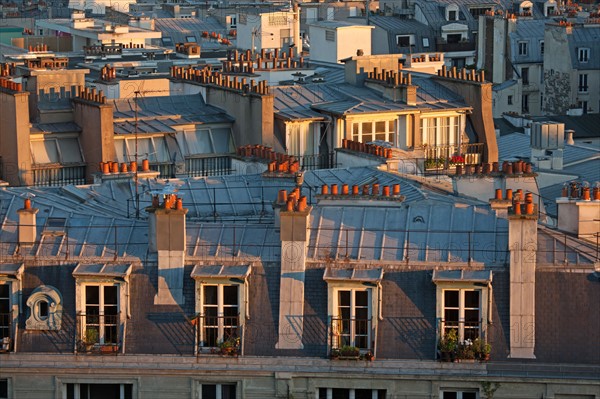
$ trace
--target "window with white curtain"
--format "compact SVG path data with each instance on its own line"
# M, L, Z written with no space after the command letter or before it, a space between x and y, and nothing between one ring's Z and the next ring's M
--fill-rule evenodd
M77 137L73 137L71 138L48 138L40 140L34 140L30 142L33 162L35 164L45 164L58 163L62 164L71 163L79 163L83 162L83 158Z

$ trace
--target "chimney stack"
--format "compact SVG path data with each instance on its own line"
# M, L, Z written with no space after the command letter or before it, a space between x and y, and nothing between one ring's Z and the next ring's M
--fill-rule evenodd
M566 139L566 144L569 145L573 145L575 144L574 139L574 135L575 131L571 129L567 129L566 131L565 129Z
M29 198L25 198L23 208L17 210L19 218L18 235L19 241L19 245L24 246L30 246L34 244L37 237L36 216L39 211L37 208L32 208L31 199Z
M280 296L279 321L277 349L302 349L304 300L304 287L306 264L306 254L308 246L310 217L312 207L306 204L306 198L296 193L293 197L297 199L297 204L288 196L287 208L280 210L281 269L280 274Z
M155 196L152 206L145 209L149 214L149 251L157 253L158 260L158 289L153 303L157 305L183 305L184 299L183 294L184 270L186 243L186 215L188 211L174 194L165 194L161 204L159 198Z

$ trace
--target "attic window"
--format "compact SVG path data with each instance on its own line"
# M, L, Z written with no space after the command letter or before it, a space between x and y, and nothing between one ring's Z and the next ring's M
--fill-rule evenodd
M48 218L44 227L43 234L64 234L65 232L66 222L66 218Z
M397 46L400 47L408 47L412 45L414 45L414 37L411 35L397 35L396 38Z

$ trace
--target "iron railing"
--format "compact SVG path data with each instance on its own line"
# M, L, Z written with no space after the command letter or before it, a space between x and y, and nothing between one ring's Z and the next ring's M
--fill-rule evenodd
M86 168L85 164L79 164L77 165L68 166L60 165L42 166L38 165L32 167L33 177L33 186L61 186L70 184L77 185L86 184Z
M219 156L215 157L189 157L185 159L185 171L189 177L217 176L228 175L232 173L232 160L230 156Z
M436 160L446 165L453 162L453 156L455 161L462 159L464 164L470 164L475 165L481 163L481 158L483 153L484 145L483 143L467 143L465 144L454 144L430 146L425 147L425 156L426 160Z
M309 155L299 156L300 166L302 170L307 170L328 169L337 167L337 159L336 152L330 152L330 153L314 155Z
M243 329L240 325L240 320L239 315L233 316L217 316L197 315L192 318L192 323L195 327L197 347L197 353L217 353L222 352L225 348L229 348L237 354L241 354Z
M10 313L0 313L0 353L5 352L10 352L12 349L12 324L13 314L9 312Z
M122 341L121 337L120 314L91 314L79 313L77 316L77 327L76 334L77 352L98 353L103 354L110 353L114 354L118 353Z
M458 341L461 343L468 340L473 341L476 339L481 339L485 338L481 320L477 321L462 321L452 320L438 319L437 327L438 335L437 333L438 339L440 339L451 330L456 330L457 332Z
M330 327L330 349L339 349L348 346L352 346L366 352L367 351L374 353L375 345L374 333L372 329L372 319L342 318L332 317Z

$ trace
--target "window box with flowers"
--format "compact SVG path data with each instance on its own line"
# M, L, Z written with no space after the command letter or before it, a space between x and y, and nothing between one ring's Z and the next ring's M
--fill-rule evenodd
M458 345L458 337L456 329L449 329L440 339L438 343L438 347L440 354L440 360L444 362L450 362L454 361L456 357L456 353Z
M223 341L218 344L218 354L226 356L235 356L239 355L240 339L239 337L231 337Z
M460 165L464 165L465 163L465 158L461 155L454 155L450 158L449 163L452 166Z

